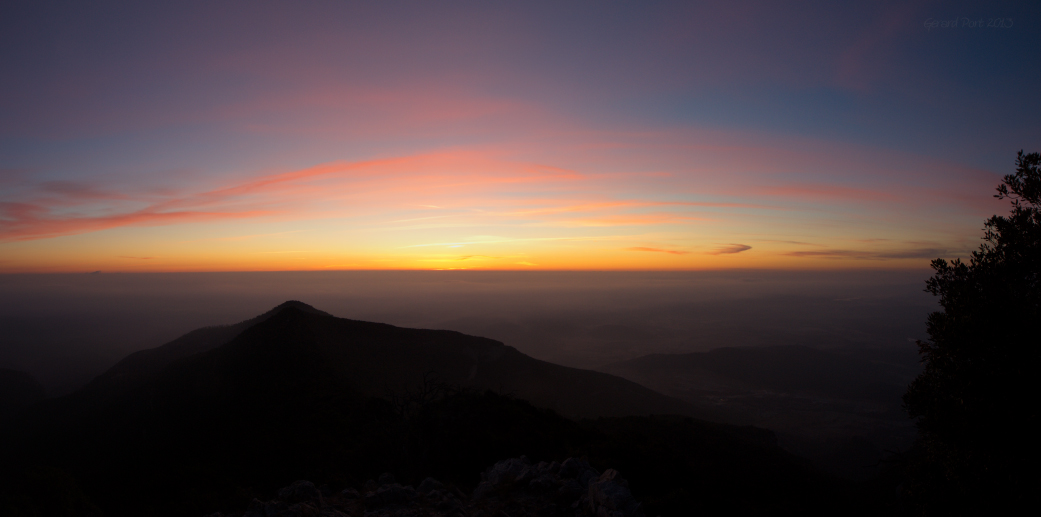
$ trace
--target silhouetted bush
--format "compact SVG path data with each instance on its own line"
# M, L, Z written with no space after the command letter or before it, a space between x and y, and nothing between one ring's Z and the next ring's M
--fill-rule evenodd
M931 264L936 273L927 281L927 291L939 297L942 310L929 315L927 325L930 340L918 343L925 369L911 385L903 400L910 415L918 420L920 456L908 466L911 479L908 493L925 515L986 514L1005 507L1037 508L1041 479L1038 468L1039 450L1039 414L1037 378L1041 360L1041 339L1038 332L1041 321L1041 211L1041 155L1018 153L1016 174L1006 175L995 198L1013 200L1009 216L993 216L985 222L984 242L967 263L937 259Z

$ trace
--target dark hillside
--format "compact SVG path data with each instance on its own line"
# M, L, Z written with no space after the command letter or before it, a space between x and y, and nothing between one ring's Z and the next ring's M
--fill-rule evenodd
M7 419L11 418L16 412L43 399L45 395L43 387L28 373L9 369L0 368L0 427L6 424Z
M844 514L858 514L851 488L817 472L775 446L770 431L702 422L687 417L625 417L573 422L519 400L489 392L449 392L413 407L409 417L380 399L353 400L349 397L287 396L256 411L259 397L230 397L231 404L210 404L194 398L199 406L158 397L150 408L139 406L106 415L131 417L93 424L81 419L78 433L55 433L37 442L33 460L61 467L56 475L78 480L69 490L84 493L108 515L194 515L245 508L252 498L270 499L278 488L299 479L311 479L336 491L375 478L382 472L393 472L401 482L416 485L429 475L471 492L481 479L476 474L499 458L526 454L535 461L583 455L602 472L613 465L628 467L631 490L649 515L688 515L691 510L730 515L826 515L840 508ZM16 478L16 486L27 486L26 480ZM241 410L232 410L238 402L246 403ZM321 390L321 382L306 388ZM304 393L285 385L289 393ZM0 512L6 497L0 495Z
M192 331L162 346L131 353L87 385L87 391L94 391L131 388L149 380L164 368L174 362L217 347L230 341L246 329L264 321L285 309L291 307L307 312L327 316L331 316L299 301L288 301L261 315L236 324L203 328Z
M602 371L651 376L666 374L672 377L685 375L698 384L689 384L690 391L730 390L734 388L767 389L781 392L815 394L862 400L899 399L908 381L916 373L912 370L905 371L892 365L834 352L820 350L804 346L770 346L764 347L719 348L706 352L683 354L654 354L602 367ZM666 383L676 379L659 379Z
M710 420L764 427L777 432L785 448L816 461L819 465L844 476L864 479L877 473L884 450L906 450L913 442L913 425L901 408L901 395L919 368L914 354L897 354L889 350L832 351L800 346L717 348L708 352L684 354L655 354L605 366L600 370L632 380L657 391L689 402Z
M688 405L612 375L562 366L534 359L496 341L451 331L408 329L389 325L301 314L298 325L313 333L316 345L329 363L351 380L352 386L361 393L372 396L385 396L389 393L415 388L427 375L453 385L512 394L539 406L553 409L569 417L617 416L662 413L692 414L693 409Z
M70 396L39 402L2 439L1 486L37 491L34 479L61 479L79 506L97 505L108 515L201 515L208 511L245 508L254 497L270 498L274 489L304 478L335 487L356 486L388 470L411 484L430 474L471 491L479 480L475 474L499 459L527 455L536 461L586 455L597 468L624 467L633 481L633 493L647 500L648 508L674 515L695 499L699 508L754 514L790 507L811 513L843 503L844 488L777 448L769 431L707 423L689 418L631 416L686 406L627 381L606 374L561 367L532 359L494 341L446 331L425 331L347 320L289 306L246 328L227 343L170 362L166 367L130 386L88 387ZM0 509L10 514L22 504L13 488L0 495ZM571 410L571 414L610 416L585 422L567 419L546 406Z
M253 341L265 339L266 328L251 332L255 328L277 318L284 319L272 325L284 326L278 346L290 353L307 343L317 362L327 366L331 373L360 395L383 397L418 387L425 379L433 378L450 384L511 394L542 407L552 408L569 417L617 416L655 413L694 414L693 406L612 375L556 365L534 359L496 341L449 331L399 328L389 325L336 318L300 302L287 302L267 313L236 325L199 329L160 347L132 354L69 398L72 405L94 406L132 391L169 366L226 345L217 355L230 357L244 353L253 346Z
M628 472L634 495L652 510L647 515L868 515L873 501L858 501L852 486L838 482L811 468L808 462L794 457L777 446L773 433L763 429L705 422L691 418L667 416L608 418L589 421L585 424L596 431L598 439L589 445L589 456L601 465L611 465L624 472Z

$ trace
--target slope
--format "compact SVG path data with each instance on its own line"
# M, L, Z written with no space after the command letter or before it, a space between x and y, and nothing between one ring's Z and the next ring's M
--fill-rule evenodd
M283 303L269 311L250 319L236 324L201 328L190 332L166 344L155 348L138 351L130 354L85 386L88 391L121 389L130 389L150 380L164 368L177 361L212 349L229 342L243 331L270 318L287 308L295 308L306 312L330 316L302 302L292 300Z
M498 459L526 454L538 461L585 455L597 466L626 465L640 495L661 510L688 508L693 501L705 509L723 509L735 504L754 515L780 506L801 509L832 506L820 493L837 494L837 486L777 448L768 431L706 423L683 417L617 417L575 422L521 400L482 389L492 387L577 409L579 413L646 411L645 405L667 408L672 400L608 375L564 368L531 359L499 343L453 332L417 330L341 319L289 306L246 328L228 343L173 361L149 379L143 379L131 389L82 390L72 396L42 402L30 411L19 428L0 438L0 487L15 487L0 495L0 508L18 508L18 493L36 486L40 465L51 469L48 479L67 479L68 492L81 492L108 515L183 515L244 506L252 499L303 477L343 488L388 470L413 483L432 474L471 490L478 480L471 476ZM423 382L432 376L455 386L428 398Z
M914 434L913 426L901 408L901 396L916 371L914 355L891 350L827 351L801 346L718 348L708 352L684 354L655 354L604 366L599 370L620 376L691 403L711 420L764 427L777 432L781 444L791 451L812 459L830 471L854 478L864 478L876 473L883 450L901 450L910 447Z

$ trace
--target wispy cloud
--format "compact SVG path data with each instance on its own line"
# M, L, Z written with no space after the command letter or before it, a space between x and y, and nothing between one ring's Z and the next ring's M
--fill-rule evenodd
M819 246L819 244L801 241L787 240L762 239L755 239L756 241L763 242L772 242L777 243L798 245L807 246Z
M546 241L602 241L617 240L630 238L633 236L621 235L608 235L604 236L576 236L554 237L520 238L504 238L494 237L486 239L476 239L467 241L430 243L410 245L401 247L401 249L438 246L453 247L460 245L481 244L491 244Z
M760 193L772 196L778 196L791 199L808 199L818 201L832 201L839 202L852 200L859 201L897 201L903 197L892 192L870 189L835 185L819 184L791 184L782 186L762 187L755 190Z
M112 215L67 215L58 213L50 207L20 203L0 203L0 241L17 241L32 240L84 233L125 226L152 226L261 217L271 215L277 212L262 210L216 211L181 209L164 209L160 206L151 206L143 209Z
M752 248L751 246L742 244L729 244L716 249L707 253L711 255L734 254L740 253L748 250Z
M672 250L656 248L648 247L630 247L624 249L627 251L658 252L663 253L679 255L685 255L690 253L689 251L677 250Z
M258 234L254 234L238 235L226 237L218 237L195 239L180 241L181 242L209 242L232 241L243 241L247 240L274 237L284 237L305 232L315 231L311 229L302 229L300 230L292 230L288 231Z
M894 259L930 259L944 256L948 250L935 248L914 248L912 249L884 250L880 251L872 250L859 250L839 249L812 251L795 251L783 253L783 255L795 257L806 257L836 259L877 260Z
M362 207L372 210L386 210L388 200L396 197L402 200L436 196L452 197L486 195L499 189L528 184L543 188L555 182L574 182L583 180L581 174L562 168L506 160L488 153L472 151L446 151L437 153L355 162L334 162L294 171L264 175L210 190L161 196L114 192L109 189L68 182L46 182L36 187L36 195L19 202L0 202L0 241L30 240L77 234L123 226L149 226L275 216L288 218L340 216Z

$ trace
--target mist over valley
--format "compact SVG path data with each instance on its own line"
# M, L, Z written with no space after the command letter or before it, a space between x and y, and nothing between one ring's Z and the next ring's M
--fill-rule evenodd
M447 329L497 340L533 357L565 366L589 369L650 354L703 352L717 348L799 345L862 355L876 349L887 362L902 349L914 363L914 340L924 336L924 316L936 307L935 300L921 289L928 272L880 271L582 272L380 271L324 272L5 275L0 278L0 366L30 372L53 395L69 393L132 352L161 345L197 328L235 323L264 312L288 299L301 300L336 316L416 328Z

